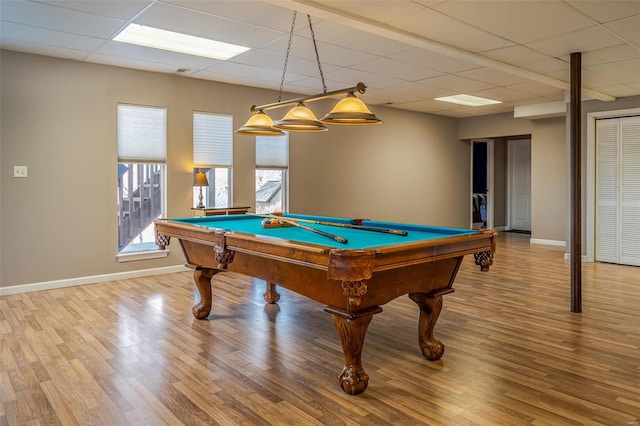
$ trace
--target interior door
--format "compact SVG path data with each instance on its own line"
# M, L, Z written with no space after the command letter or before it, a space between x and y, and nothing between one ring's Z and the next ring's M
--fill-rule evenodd
M640 266L640 116L597 120L596 125L596 259L598 261Z
M530 139L523 139L521 140L511 140L508 145L509 153L510 182L510 229L514 230L531 232L531 143Z

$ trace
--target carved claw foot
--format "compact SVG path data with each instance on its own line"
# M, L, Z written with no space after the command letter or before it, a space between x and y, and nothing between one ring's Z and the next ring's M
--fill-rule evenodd
M436 339L432 339L434 340L424 342L420 345L423 356L432 361L439 360L442 356L444 352L445 347L443 343Z
M358 368L354 366L344 368L338 378L338 382L345 393L352 395L357 395L363 393L366 389L368 385L369 377L362 368Z
M273 304L277 303L280 299L281 295L277 292L275 284L267 282L266 286L266 290L264 294L263 295L264 300L269 304Z
M202 302L198 303L192 307L192 312L193 316L197 319L204 319L208 317L210 313L211 309L211 304L206 304Z

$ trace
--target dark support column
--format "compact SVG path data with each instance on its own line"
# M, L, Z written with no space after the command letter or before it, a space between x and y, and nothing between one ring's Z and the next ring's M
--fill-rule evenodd
M582 182L581 175L581 52L571 53L570 98L570 143L571 185L571 299L571 312L578 313L582 312L582 228L581 224L582 215L581 186Z

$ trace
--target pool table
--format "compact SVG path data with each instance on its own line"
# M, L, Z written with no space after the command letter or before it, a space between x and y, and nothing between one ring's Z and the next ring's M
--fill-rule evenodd
M298 226L264 227L261 215L237 215L155 220L156 243L162 250L168 245L171 237L178 239L186 259L186 266L194 271L194 279L201 299L191 310L196 319L204 319L210 314L212 303L211 279L217 273L229 270L266 280L264 298L267 303L276 303L280 297L276 285L281 286L325 305L324 310L331 315L343 347L345 365L337 379L344 392L355 395L366 391L369 378L362 365L361 354L367 328L374 315L382 311L381 305L405 294L419 306L418 341L423 355L430 360L441 359L445 346L434 337L434 328L442 307L442 296L454 291L452 287L457 272L465 255L474 254L476 264L485 272L493 262L496 232L491 230L474 230L426 226L365 220L291 214L283 214L284 219L305 220L304 226L344 238L347 242L339 242ZM347 227L352 225L382 228L383 232L366 231ZM403 230L408 235L397 235L385 231ZM329 222L337 225L322 225L315 222Z

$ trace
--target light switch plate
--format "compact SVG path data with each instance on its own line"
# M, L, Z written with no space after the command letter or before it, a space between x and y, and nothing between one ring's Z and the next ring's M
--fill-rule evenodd
M26 166L14 166L14 177L19 178L26 178L28 175L28 167Z

